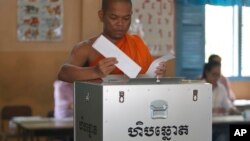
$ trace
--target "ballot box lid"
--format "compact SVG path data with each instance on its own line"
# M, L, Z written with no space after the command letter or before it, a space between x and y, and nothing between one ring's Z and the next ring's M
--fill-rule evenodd
M138 78L129 78L124 75L110 75L106 77L105 78L88 81L82 81L85 83L89 83L99 85L153 85L170 84L179 84L188 83L199 82L199 83L202 81L185 80L184 77L168 77L156 78L152 78L146 77L142 75L137 77Z
M119 83L134 84L132 85L139 84L162 84L181 83L184 78L185 77L166 77L156 78L148 77L144 75L139 75L135 78L129 78L123 75L110 75L102 79L104 83Z
M143 78L136 78L128 79L127 83L130 84L175 84L182 83L183 78L179 77L171 77L157 78L159 79L155 78L145 78L141 77Z

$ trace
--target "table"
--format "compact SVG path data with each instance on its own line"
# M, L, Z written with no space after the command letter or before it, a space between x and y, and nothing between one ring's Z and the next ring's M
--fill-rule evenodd
M214 116L212 122L213 120L213 124L235 124L246 123L250 123L250 120L245 120L242 115L228 115L226 116Z
M20 117L18 118L14 118L13 121L17 126L18 132L22 135L23 141L29 140L30 139L32 141L34 137L42 137L40 136L49 137L63 137L67 139L72 138L73 138L73 118L60 119L41 117Z
M234 106L235 106L242 112L248 109L250 109L250 100L244 99L237 99L235 100L234 101Z

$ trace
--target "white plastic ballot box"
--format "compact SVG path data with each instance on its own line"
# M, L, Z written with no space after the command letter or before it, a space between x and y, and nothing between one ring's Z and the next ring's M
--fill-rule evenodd
M133 81L107 82L96 81L86 82L76 81L74 84L74 140L77 141L212 141L212 85L205 83L179 80L169 81L168 80L157 82L144 79L146 80L141 81L137 80Z

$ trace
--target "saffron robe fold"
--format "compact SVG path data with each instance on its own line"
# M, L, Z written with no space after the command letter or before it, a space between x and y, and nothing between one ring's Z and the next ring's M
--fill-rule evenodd
M125 34L125 36L120 40L115 43L116 46L133 60L142 68L140 72L140 74L144 74L146 72L153 60L153 56L150 53L148 49L148 48L140 37L136 35L133 35ZM101 57L97 57L94 61L90 62L89 66L94 66L102 59L104 59L104 56L99 56ZM123 74L123 72L117 68L110 74Z

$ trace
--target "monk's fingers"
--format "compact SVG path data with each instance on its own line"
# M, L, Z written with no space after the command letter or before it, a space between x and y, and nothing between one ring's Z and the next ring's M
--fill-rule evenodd
M106 58L98 62L97 66L97 70L101 77L103 77L111 73L115 68L115 64L118 63L116 59L114 58Z
M155 71L155 74L157 77L161 76L162 78L165 74L165 70L158 69Z
M101 69L102 77L106 76L112 72L116 67L115 65L110 65L112 66L108 66L106 67Z
M163 62L159 63L159 64L156 69L155 73L157 77L163 77L165 75L166 71L166 62Z
M101 65L103 66L96 66L95 70L101 79L101 77L104 77L109 74L115 69L115 65L109 66L105 66Z
M156 69L156 72L165 72L166 70L166 62L163 62L159 63L159 64Z
M162 74L160 75L156 75L156 77L157 79L162 78L165 76Z
M100 66L108 66L113 65L117 63L118 63L116 59L117 58L109 57L111 58L106 58L99 61L98 64Z
M166 65L167 67L166 62L162 61L164 62L160 62L157 68L162 70L166 70Z
M104 59L100 61L99 61L98 65L100 69L106 72L107 71L111 69L115 66L116 63L118 63L116 59L114 58L106 58Z

